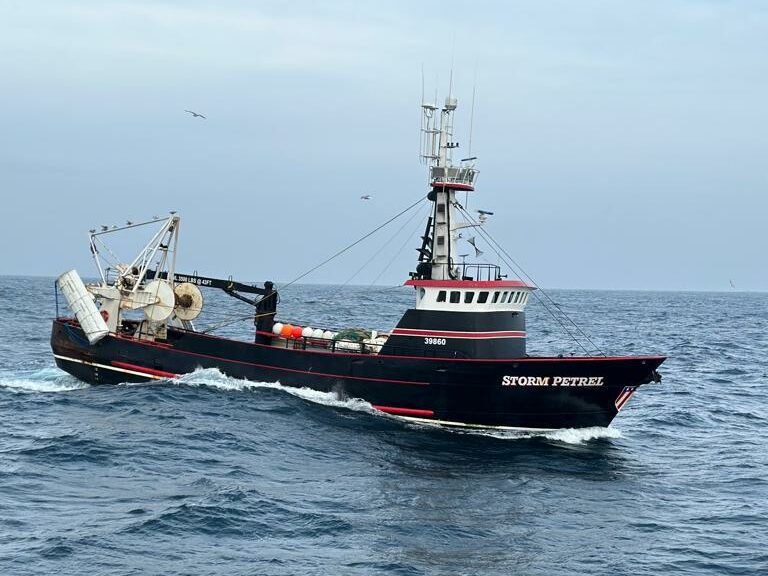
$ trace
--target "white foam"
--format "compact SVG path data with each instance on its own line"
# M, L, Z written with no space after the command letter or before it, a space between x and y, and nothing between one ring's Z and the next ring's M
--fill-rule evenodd
M460 428L441 426L437 423L431 423L426 420L419 422L387 414L377 410L368 402L358 398L340 399L335 392L323 392L308 388L285 387L278 382L258 382L228 377L216 368L209 368L182 375L172 380L176 385L197 386L206 386L228 391L243 391L251 389L272 389L279 390L313 403L371 414L381 417L405 421L412 427L435 427L452 432L485 436L507 440L516 440L538 438L569 444L580 444L597 439L612 438L621 438L622 434L618 429L610 427L595 427L575 429L545 430L540 431L532 430L499 429L487 428Z
M490 429L460 430L464 433L481 435L506 440L515 440L539 438L562 443L576 445L598 439L614 439L623 437L621 431L612 427L590 427L586 428L569 428L554 430L496 430Z
M72 391L89 387L89 384L78 380L55 367L50 367L34 371L11 373L4 372L0 373L0 387L6 388L18 393L52 393Z
M545 433L543 436L549 439L570 444L579 444L598 439L615 439L623 437L621 431L612 427L590 427L575 429L571 428L552 431Z
M317 404L365 412L379 415L383 413L374 409L371 404L358 398L340 399L336 393L319 391L308 388L300 388L284 386L277 382L258 382L232 378L225 375L216 368L209 369L199 369L191 373L184 374L172 381L177 384L191 386L206 386L229 391L242 391L252 389L273 389L280 390L292 395Z

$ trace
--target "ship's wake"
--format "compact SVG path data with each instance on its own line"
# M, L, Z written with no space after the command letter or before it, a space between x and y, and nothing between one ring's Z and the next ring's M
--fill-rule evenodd
M158 384L171 382L176 385L194 387L203 386L221 390L238 392L261 389L277 390L315 404L362 413L390 420L403 422L412 429L422 429L438 430L453 434L488 437L500 440L527 440L540 438L549 441L570 444L580 444L596 440L622 438L621 430L611 427L598 427L544 431L485 428L464 428L444 426L434 423L414 422L398 416L389 415L377 410L367 401L357 398L342 398L334 392L323 392L308 388L285 387L278 382L257 382L229 377L216 368L198 370L171 380L154 382ZM90 388L89 384L80 381L55 367L49 367L37 370L16 372L0 371L0 387L16 393L58 393ZM147 383L135 384L123 384L123 386L146 386Z
M324 392L306 388L299 388L284 386L277 382L257 382L241 379L236 379L225 375L216 368L210 369L200 369L172 380L175 384L190 386L204 386L229 391L244 391L258 389L272 389L281 391L310 402L322 405L381 415L382 413L374 409L370 403L358 398L341 398L335 392Z
M596 440L607 439L615 439L623 437L621 431L612 427L590 427L586 428L571 428L545 431L529 430L495 430L491 429L468 431L472 434L476 434L506 440L534 439L539 438L554 442L558 442L568 444L580 444Z
M580 444L596 440L621 438L622 434L618 429L610 427L595 427L575 429L545 430L526 430L483 428L464 428L444 426L434 423L416 422L397 416L390 415L375 409L369 402L356 398L340 398L335 392L323 392L307 388L299 388L284 386L277 382L256 382L228 377L216 369L200 369L194 372L180 376L172 381L176 384L190 386L205 386L228 391L243 391L259 389L269 389L278 390L316 404L365 413L379 417L406 423L409 428L438 430L461 435L481 436L502 440L527 440L539 438L550 441L568 444Z
M48 367L37 370L21 371L0 371L0 388L4 388L16 393L49 393L66 392L90 387L90 385L77 379L55 367Z

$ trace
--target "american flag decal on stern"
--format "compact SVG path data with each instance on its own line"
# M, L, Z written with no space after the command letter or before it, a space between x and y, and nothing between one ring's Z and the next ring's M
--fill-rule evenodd
M619 412L632 396L636 390L636 386L625 386L615 401L615 405L617 410Z

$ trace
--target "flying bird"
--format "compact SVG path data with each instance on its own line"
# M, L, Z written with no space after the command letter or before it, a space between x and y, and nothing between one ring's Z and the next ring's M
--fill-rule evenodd
M367 195L363 195L359 198L362 200L369 200L373 197L369 194L365 194Z
M106 225L101 225L101 230L104 231L108 230L109 227Z
M198 118L208 119L204 115L191 110L183 110L188 113L190 113L194 118Z
M130 226L134 223L132 221L128 220L127 219L126 224L128 226Z

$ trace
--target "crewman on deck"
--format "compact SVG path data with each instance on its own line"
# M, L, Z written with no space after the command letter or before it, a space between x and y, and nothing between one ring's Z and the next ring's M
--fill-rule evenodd
M279 297L278 293L274 288L274 284L270 281L265 281L264 286L266 293L255 305L255 316L254 323L256 327L255 343L262 344L271 344L272 332Z

